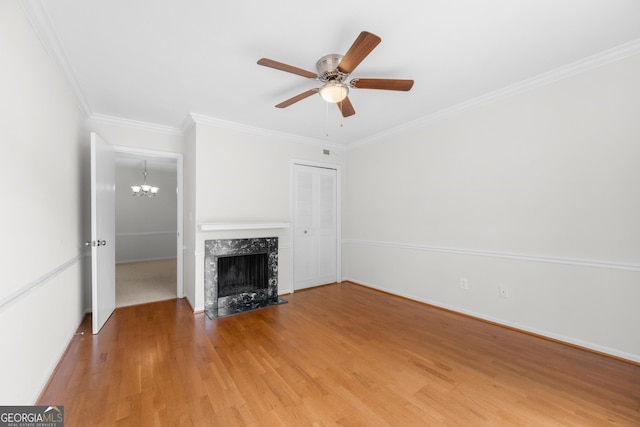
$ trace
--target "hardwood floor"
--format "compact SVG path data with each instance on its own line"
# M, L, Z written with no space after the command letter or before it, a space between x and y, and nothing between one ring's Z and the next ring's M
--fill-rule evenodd
M567 426L640 425L640 366L634 365L517 332L348 283L305 290L285 297L290 303L212 321L203 314L194 315L185 300L173 300L117 309L98 336L91 336L89 319L79 327L85 334L74 338L39 402L43 405L64 405L66 426L212 425L217 426L327 426L331 425L458 426Z

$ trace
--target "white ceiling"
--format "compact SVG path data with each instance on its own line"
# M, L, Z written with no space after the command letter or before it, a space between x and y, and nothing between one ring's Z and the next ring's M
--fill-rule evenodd
M23 0L22 4L48 49L66 72L88 115L115 117L181 129L189 112L223 121L332 143L347 144L365 140L388 130L415 122L466 102L625 44L640 45L640 0L360 0L337 2L290 0L215 1L211 0ZM381 36L382 42L349 77L413 78L416 82L410 93L353 89L350 96L357 115L343 119L337 108L315 95L282 110L273 106L309 88L318 87L320 82L255 64L263 56L314 72L316 60L329 53L345 53L362 29Z

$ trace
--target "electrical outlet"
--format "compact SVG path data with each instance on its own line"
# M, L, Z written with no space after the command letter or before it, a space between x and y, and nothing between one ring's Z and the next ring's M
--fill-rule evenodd
M499 296L502 298L508 298L509 296L508 288L506 286L502 285L503 286L499 286Z
M460 288L464 290L468 290L469 288L468 283L468 279L466 278L461 278L460 281Z

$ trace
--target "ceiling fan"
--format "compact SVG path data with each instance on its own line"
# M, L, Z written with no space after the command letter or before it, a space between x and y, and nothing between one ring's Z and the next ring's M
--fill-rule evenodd
M297 95L276 105L277 108L285 108L318 92L324 100L331 103L336 103L344 118L354 115L355 111L348 96L349 88L364 89L372 89L402 91L408 91L413 87L414 80L370 78L355 78L346 83L347 78L355 69L381 41L381 38L363 30L356 39L345 55L335 54L326 55L319 59L316 64L317 73L309 71L273 60L265 58L260 59L257 64L299 75L308 78L318 80L324 84L319 88L314 88Z

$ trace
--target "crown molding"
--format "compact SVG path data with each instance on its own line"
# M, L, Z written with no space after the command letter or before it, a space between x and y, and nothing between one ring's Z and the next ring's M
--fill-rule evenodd
M173 135L183 136L184 134L181 128L163 125L147 122L123 118L101 114L92 114L88 119L112 125L121 126L143 130Z
M53 62L62 72L71 88L78 106L83 113L88 117L92 116L92 111L72 69L49 17L44 9L40 0L18 0L23 11L28 20L47 53Z
M337 150L346 150L343 144L329 142L287 133L252 126L244 124L215 118L192 112L186 117L182 130L185 133L192 127L197 124L203 124L215 127L263 136L272 136L277 138L290 140L303 143L316 145Z
M544 86L555 82L620 60L633 55L640 54L640 38L631 41L591 56L522 81L506 87L483 95L404 124L352 143L347 144L347 150L369 144L411 129L427 125L465 112L494 101L507 98L538 87Z
M174 127L147 122L94 113L89 116L89 119L107 124L121 126L173 135L184 136L197 124L202 124L210 126L263 136L268 135L303 143L318 145L335 150L345 150L345 146L341 144L328 142L286 133L251 126L235 122L219 119L196 113L189 113L186 117L181 127Z
M176 135L185 135L195 124L199 123L263 136L267 135L303 143L312 144L335 150L348 150L372 143L391 136L454 116L494 101L510 97L537 87L543 86L640 53L640 39L636 39L621 45L520 82L450 107L441 110L434 113L376 134L347 144L335 143L247 125L235 122L210 117L195 113L189 113L180 128L98 114L93 112L74 74L51 21L43 6L43 0L18 0L25 15L49 56L62 72L74 95L79 108L88 118L103 122Z

